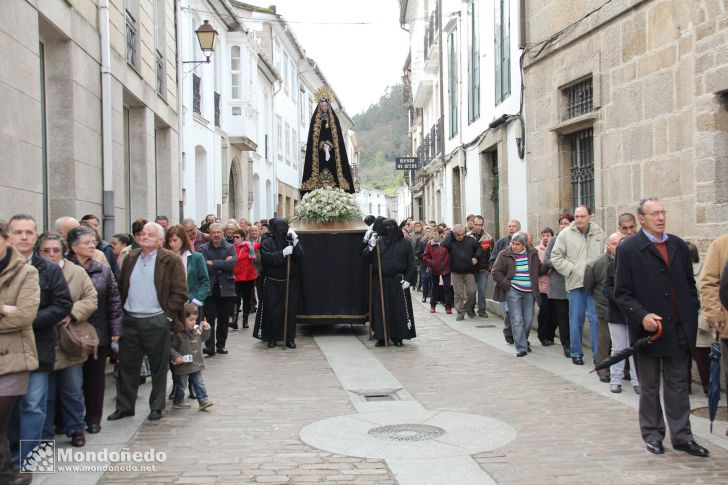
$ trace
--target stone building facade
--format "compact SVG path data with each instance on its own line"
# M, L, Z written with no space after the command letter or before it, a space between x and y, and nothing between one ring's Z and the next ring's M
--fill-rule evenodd
M4 65L0 77L4 98L0 112L3 120L0 142L0 217L6 218L17 212L27 212L36 217L42 230L51 227L54 220L63 215L81 216L91 212L103 219L105 235L128 230L132 219L164 213L174 220L179 212L179 182L175 23L174 1L168 0L46 0L42 2L7 0L0 3L0 16L7 20L0 28L0 48Z
M565 0L534 0L526 3L527 49L524 60L526 123L525 143L528 168L528 222L532 228L555 227L559 213L583 203L592 206L597 222L608 231L616 230L616 219L621 212L635 212L640 198L655 196L664 200L668 214L668 230L696 243L703 252L712 238L728 232L728 30L728 1L722 0L592 0L577 2Z

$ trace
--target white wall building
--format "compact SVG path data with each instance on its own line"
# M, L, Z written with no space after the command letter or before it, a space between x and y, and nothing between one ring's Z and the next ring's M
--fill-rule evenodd
M400 22L410 29L410 49L405 66L405 96L410 104L410 134L412 142L412 153L420 156L422 167L417 173L412 188L415 200L415 217L452 224L464 221L468 213L483 214L488 231L500 233L508 218L519 218L525 225L527 210L525 161L519 156L517 142L520 124L519 15L518 0L496 0L492 3L473 0L400 0Z
M361 187L355 196L358 204L364 216L369 215L389 217L387 201L386 195L384 191L378 189L367 187Z

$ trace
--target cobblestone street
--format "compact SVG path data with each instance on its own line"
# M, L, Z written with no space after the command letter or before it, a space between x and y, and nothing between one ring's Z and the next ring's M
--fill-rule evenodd
M101 434L89 436L91 450L132 427L131 439L116 443L133 451L162 450L168 457L152 473L112 472L94 477L75 474L84 483L197 483L340 483L373 484L418 483L399 461L331 453L306 444L298 435L305 426L326 419L365 411L380 403L357 404L348 391L361 373L362 388L373 387L377 366L403 387L398 393L403 405L421 406L424 410L478 415L494 419L515 429L515 439L495 449L471 455L481 468L471 479L430 478L428 483L472 483L527 484L544 483L644 484L728 483L728 440L724 435L725 423L717 423L714 435L709 435L707 420L692 417L696 439L710 449L711 457L703 460L672 450L666 438L666 455L654 456L644 450L635 415L637 397L626 384L623 393L616 396L592 374L563 357L559 346L545 348L532 342L533 352L523 359L515 358L513 348L502 341L500 319L454 321L454 317L442 313L428 314L425 306L415 304L418 337L401 348L376 348L367 339L367 329L344 327L299 331L297 350L268 350L246 330L231 333L228 346L231 354L207 359L206 384L214 406L209 412L191 410L171 410L171 402L162 421L148 423L146 396L140 396L134 419L105 424ZM360 351L338 356L332 354L330 337ZM443 461L441 473L450 478L458 463ZM44 483L62 483L69 475L59 471ZM705 406L705 398L694 396L693 407ZM113 389L107 393L107 408L113 406Z

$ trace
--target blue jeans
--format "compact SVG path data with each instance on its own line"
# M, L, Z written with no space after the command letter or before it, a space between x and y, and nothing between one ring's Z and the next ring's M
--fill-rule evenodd
M534 306L535 300L532 292L523 292L511 287L508 291L506 297L506 301L508 306L510 317L512 334L517 352L528 352L528 339L531 329L534 312Z
M589 319L590 329L590 338L593 358L597 355L598 337L598 318L596 312L594 298L583 288L579 288L568 291L569 311L570 342L571 354L572 357L583 357L582 338L585 315Z
M487 271L478 271L475 275L476 279L477 291L477 298L478 310L482 312L486 310L486 291L488 282L489 274Z
M208 400L208 398L201 371L190 374L183 374L175 376L175 386L173 402L175 404L181 404L184 400L185 391L188 385L188 380L194 391L197 396L198 402L202 403Z
M49 378L48 411L43 432L43 439L53 439L56 404L56 398L60 399L60 406L63 428L66 435L70 437L74 432L85 429L85 402L83 392L83 364L78 364L53 372Z
M43 431L43 427L46 417L47 398L49 387L49 371L34 371L29 374L29 380L26 394L18 398L11 416L8 432L8 436L11 448L11 459L14 470L20 468L20 440L41 440Z
M423 300L430 295L430 290L431 276L429 272L429 268L422 262L419 269L420 277L420 284L423 296Z

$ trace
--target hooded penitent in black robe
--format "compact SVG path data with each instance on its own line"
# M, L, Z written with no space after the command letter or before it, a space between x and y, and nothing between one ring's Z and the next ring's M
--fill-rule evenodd
M283 256L282 250L292 242L287 239L288 225L286 219L276 219L270 229L269 235L262 240L260 249L262 266L262 294L260 298L253 334L255 338L270 342L281 341L289 342L294 340L296 332L296 318L300 293L299 262L304 253L300 241L294 246L293 253L287 257ZM288 316L287 335L284 339L283 327L286 297L286 287L287 265L289 257L291 259L288 292Z
M326 187L339 188L353 194L355 191L342 130L337 116L330 105L328 111L324 113L320 104L316 108L311 119L307 141L301 188L301 195L313 190ZM332 146L329 151L330 159L326 160L325 150L319 148L321 143L326 141Z
M409 240L405 239L396 222L391 219L386 219L381 223L378 243L380 250L382 283L384 299L384 310L386 319L388 338L397 343L404 339L410 339L416 336L410 289L403 290L402 285L402 280L408 281L411 286L415 285L417 274L413 248ZM384 340L382 307L380 295L379 272L379 266L376 248L371 251L368 245L362 250L362 256L373 265L372 318L374 336L378 340Z

